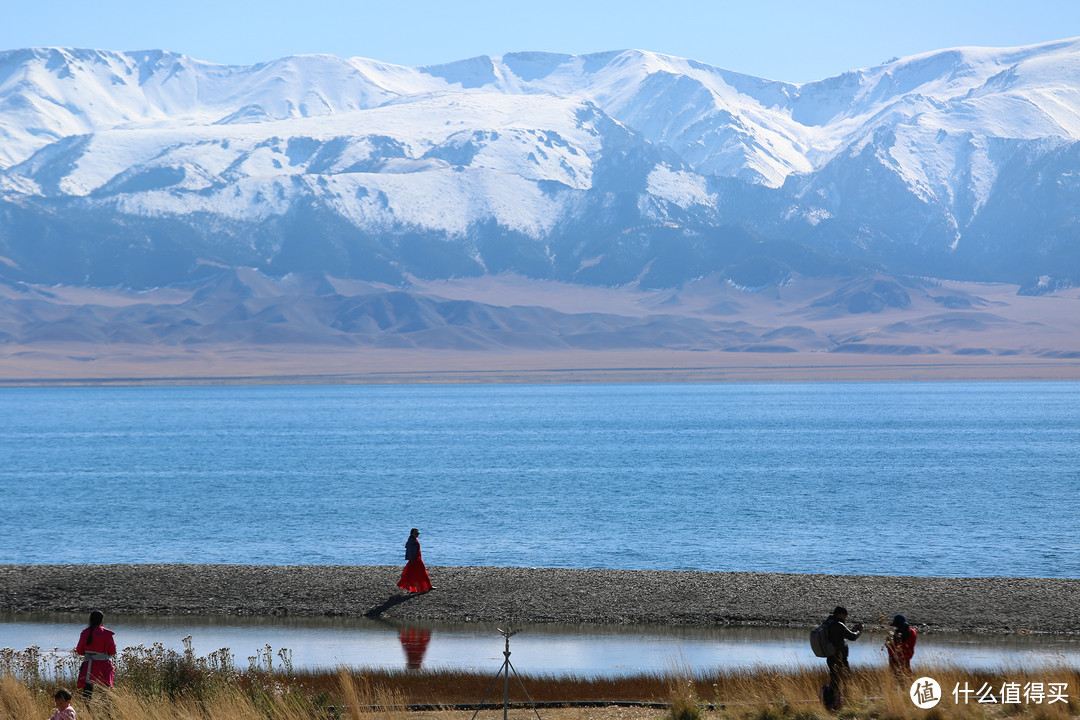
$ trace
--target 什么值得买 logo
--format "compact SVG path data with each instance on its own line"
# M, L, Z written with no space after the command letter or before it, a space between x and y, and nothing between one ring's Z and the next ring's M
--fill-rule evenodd
M913 682L910 689L909 694L914 704L921 709L929 709L934 707L941 701L941 689L939 683L931 677L920 677Z

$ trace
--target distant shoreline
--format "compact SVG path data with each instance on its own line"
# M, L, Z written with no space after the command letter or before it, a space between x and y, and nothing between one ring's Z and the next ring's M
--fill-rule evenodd
M421 596L409 596L395 588L400 566L282 566L157 564L149 565L0 565L0 613L87 612L97 608L109 615L185 615L375 617L432 621L699 625L814 626L838 604L846 605L852 616L874 624L899 611L920 627L951 632L1080 634L1080 579L990 578L944 578L838 575L805 575L744 572L654 571L473 567L429 567L437 589Z
M183 360L141 349L145 355L130 355L126 352L87 359L74 355L81 350L70 347L41 352L0 352L0 387L137 386L346 385L555 384L873 382L1080 381L1080 359L1021 356L982 357L929 355L913 356L816 353L752 353L677 351L621 351L560 353L376 352L306 352L210 349Z

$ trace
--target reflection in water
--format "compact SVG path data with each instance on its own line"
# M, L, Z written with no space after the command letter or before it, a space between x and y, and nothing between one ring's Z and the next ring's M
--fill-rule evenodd
M357 618L312 618L272 616L150 617L114 615L110 628L117 632L117 644L124 646L162 642L166 647L183 652L181 638L191 634L198 654L228 647L239 659L254 655L267 645L291 650L296 668L400 667L403 653L408 667L491 672L501 665L504 644L496 623L429 623ZM822 671L825 663L811 653L807 628L569 625L523 625L521 635L515 638L514 663L519 672L611 676L670 671L673 662L682 662L697 671L775 666L806 666ZM1080 666L1080 636L1044 636L1032 635L976 636L953 635L928 631L920 634L913 665L917 669L943 663L969 668ZM0 614L0 647L25 648L33 644L45 649L70 647L72 638L86 625L82 614ZM851 663L858 667L885 666L887 660L882 647L883 634L871 634L851 644Z
M421 669L422 662L431 638L431 631L425 628L411 627L399 629L399 639L406 656L406 668L412 670L417 670Z

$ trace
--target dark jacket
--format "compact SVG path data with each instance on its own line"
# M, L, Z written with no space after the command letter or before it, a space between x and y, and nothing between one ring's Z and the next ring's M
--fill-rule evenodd
M419 556L420 552L420 546L417 538L410 537L406 544L406 551L405 556L407 562L412 560Z
M848 653L847 640L856 641L861 635L861 631L852 631L834 615L830 615L825 622L827 628L829 642L836 648L836 654L846 656Z

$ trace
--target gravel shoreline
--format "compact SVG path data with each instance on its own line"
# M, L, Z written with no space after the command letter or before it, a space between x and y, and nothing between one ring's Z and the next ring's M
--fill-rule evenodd
M436 590L412 597L395 588L400 566L277 566L156 564L144 565L0 565L0 613L104 611L108 615L221 615L374 616L406 620L550 622L620 624L814 626L837 604L845 605L853 617L876 623L879 616L902 612L918 625L942 631L973 633L1080 633L1080 579L938 578L879 576L804 575L742 572L648 571L473 567L428 567Z

